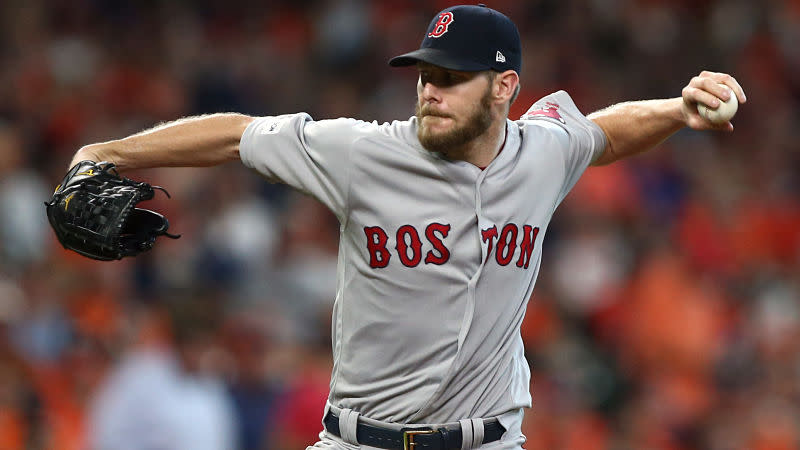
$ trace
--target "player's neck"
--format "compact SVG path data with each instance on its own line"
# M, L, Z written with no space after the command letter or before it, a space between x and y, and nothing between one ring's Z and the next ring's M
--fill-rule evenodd
M462 152L463 157L459 158L480 168L484 168L488 166L499 153L505 141L506 135L506 121L504 117L503 120L495 121L486 132L472 141L466 144Z

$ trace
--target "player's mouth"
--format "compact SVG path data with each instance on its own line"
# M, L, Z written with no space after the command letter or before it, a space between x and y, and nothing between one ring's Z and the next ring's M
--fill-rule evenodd
M452 117L444 115L434 114L427 114L422 116L423 119L428 118L448 119L452 119Z
M435 117L450 118L450 115L447 114L436 109L429 104L427 104L419 108L418 115L422 117L430 116Z
M429 118L433 119L438 122L443 121L449 119L453 120L453 117L449 115L437 112L429 112L427 113L423 113L421 116L421 120L423 120L427 118Z
M430 131L431 132L440 132L445 131L449 129L454 120L454 119L448 116L436 115L431 114L423 116L421 120L421 126Z

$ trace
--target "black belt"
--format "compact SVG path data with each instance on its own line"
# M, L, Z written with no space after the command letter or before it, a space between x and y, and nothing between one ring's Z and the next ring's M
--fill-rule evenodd
M359 422L356 429L356 436L359 444L385 449L410 450L460 450L462 446L462 431L460 426L452 429L440 428L436 430L429 428L405 428L398 430L375 426ZM506 430L497 419L484 419L484 433L483 444L499 440ZM338 415L330 410L323 421L327 431L341 438Z

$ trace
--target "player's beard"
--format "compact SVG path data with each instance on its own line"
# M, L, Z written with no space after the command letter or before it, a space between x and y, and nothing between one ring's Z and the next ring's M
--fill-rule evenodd
M445 132L435 133L423 124L423 118L427 115L452 118L451 116L438 113L429 105L421 107L417 101L416 114L418 124L417 137L424 148L432 152L437 152L454 159L458 156L459 151L466 144L481 135L488 130L492 123L491 104L491 90L488 88L463 126L457 126Z

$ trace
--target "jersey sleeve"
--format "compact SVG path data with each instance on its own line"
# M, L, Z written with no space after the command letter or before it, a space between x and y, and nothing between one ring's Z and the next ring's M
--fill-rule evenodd
M341 221L346 211L351 148L357 132L355 119L341 119L314 121L306 112L286 115L261 117L255 120L244 131L240 143L240 157L244 165L257 171L269 181L275 183L282 183L314 197L325 204Z
M576 183L587 167L595 160L602 155L607 143L607 138L603 130L595 123L584 116L579 110L569 95L564 91L559 91L537 100L519 120L551 124L547 127L559 130L566 134L565 144L561 150L566 170L565 178L558 200L559 204Z

